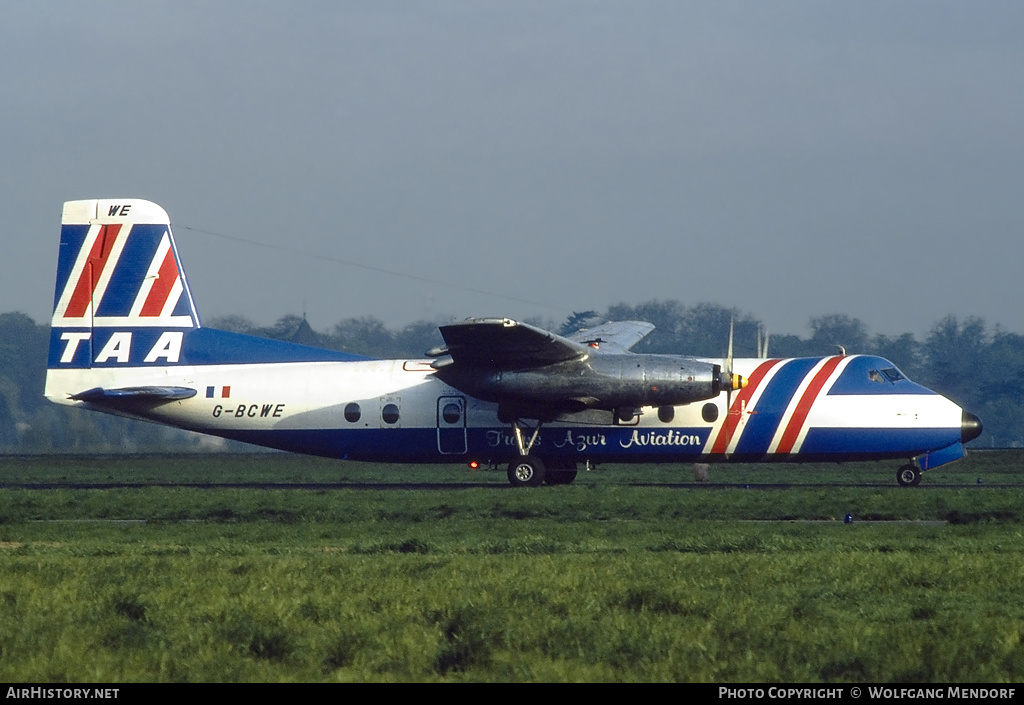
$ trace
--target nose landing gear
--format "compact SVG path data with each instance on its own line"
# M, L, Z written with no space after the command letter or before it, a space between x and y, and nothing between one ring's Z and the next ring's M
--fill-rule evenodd
M898 469L897 474L897 480L899 485L903 487L910 487L919 485L921 478L921 471L915 464L906 464Z

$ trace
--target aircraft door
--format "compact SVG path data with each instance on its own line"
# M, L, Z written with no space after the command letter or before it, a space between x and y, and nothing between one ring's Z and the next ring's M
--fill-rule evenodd
M438 397L436 410L438 451L442 454L455 455L467 453L466 424L466 400L464 396L448 395Z

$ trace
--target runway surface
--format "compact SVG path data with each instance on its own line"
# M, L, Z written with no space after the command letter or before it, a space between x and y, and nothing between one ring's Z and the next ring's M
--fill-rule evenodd
M530 491L544 491L546 488L518 489L497 481L489 482L445 483L405 482L386 483L374 482L300 483L265 483L243 482L213 483L189 482L164 483L158 482L136 483L49 482L43 483L0 483L0 489L49 490L99 490L165 488L287 490L327 491L332 490L463 490L478 489ZM647 487L680 490L767 490L853 488L869 488L903 490L910 491L936 489L1020 489L1020 484L979 484L975 483L953 484L923 484L913 488L903 488L894 483L661 483L626 482L622 483L604 483L605 486L630 487Z

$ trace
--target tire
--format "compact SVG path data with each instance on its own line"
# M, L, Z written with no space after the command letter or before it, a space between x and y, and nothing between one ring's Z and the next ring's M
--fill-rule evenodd
M577 470L558 470L550 469L546 471L545 482L549 485L567 485L572 483L576 478L577 474Z
M542 484L546 474L544 465L540 459L534 456L528 455L519 458L510 463L508 469L508 477L510 484L514 487L536 487Z
M919 485L921 478L921 473L917 466L912 464L908 464L899 468L897 472L897 480L899 485L903 487L911 487Z

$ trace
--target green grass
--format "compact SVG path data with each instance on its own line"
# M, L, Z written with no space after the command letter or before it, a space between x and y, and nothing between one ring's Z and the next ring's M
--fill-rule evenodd
M203 454L171 456L150 455L0 456L0 484L59 482L89 484L128 482L135 484L308 483L394 484L429 483L436 485L466 484L507 486L505 471L470 470L464 465L379 465L267 452L247 455ZM841 464L724 464L711 466L709 482L713 484L812 484L831 486L838 484L877 484L888 487L895 484L895 472L900 460ZM982 451L971 451L966 459L923 473L922 487L943 486L990 484L1024 486L1024 451ZM693 484L692 465L601 465L595 472L580 472L575 484L589 486L647 484Z
M362 522L427 524L448 519L466 520L486 519L500 520L547 519L565 524L608 521L671 522L682 520L841 520L849 513L857 520L917 520L965 523L989 520L1018 522L1024 519L1021 490L980 487L920 490L897 488L806 487L782 489L634 487L605 484L517 490L502 486L464 489L302 490L223 488L209 489L160 487L129 489L0 490L0 526L47 520L141 520L167 522L206 521L225 523L263 522L270 524L325 522L341 525Z
M660 471L612 469L571 486L522 491L505 488L503 475L439 468L440 488L307 490L163 487L124 489L0 490L0 673L11 682L251 681L431 681L1012 682L1024 678L1024 604L1018 599L1024 579L1024 529L1020 489L985 487L827 487L832 468L799 468L811 486L767 489L648 486ZM3 472L23 478L74 472L75 462L118 477L190 478L193 459L133 459L52 463L7 460ZM211 482L248 473L273 480L355 472L341 464L268 456L201 460ZM361 467L365 482L425 482L426 469ZM1017 455L988 462L987 476L1016 481ZM957 472L976 476L978 465Z

